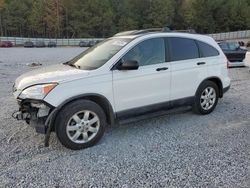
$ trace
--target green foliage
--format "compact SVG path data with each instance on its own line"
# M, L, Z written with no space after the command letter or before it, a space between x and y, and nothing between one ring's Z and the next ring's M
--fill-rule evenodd
M44 9L44 21L46 26L47 32L48 30L49 37L57 37L55 38L61 37L62 24L63 20L63 16L62 11L63 13L63 8L64 2L61 0L46 0L44 4L45 8Z
M5 0L0 0L0 11L4 8L5 2Z
M6 35L14 35L25 36L28 26L28 22L29 8L31 6L32 0L23 0L21 4L19 0L10 0L12 1L7 1L6 0L5 5L2 15L3 24Z
M60 37L64 38L79 37L105 37L112 36L114 33L127 30L172 26L176 29L187 29L192 28L201 33L206 33L221 32L250 29L250 0L21 0L0 0L0 31L1 35L10 36L52 37Z
M4 30L3 25L3 17L2 19L3 10L5 6L5 0L0 0L0 36L3 35L3 28Z
M45 15L45 7L42 0L34 0L32 6L31 12L28 18L30 26L28 27L30 27L32 31L32 35L40 36L44 35L45 23L44 19Z
M150 1L149 6L146 12L147 13L145 16L145 22L143 22L143 26L144 28L153 27L160 27L172 25L172 21L174 17L174 1L172 0L153 0L155 1Z

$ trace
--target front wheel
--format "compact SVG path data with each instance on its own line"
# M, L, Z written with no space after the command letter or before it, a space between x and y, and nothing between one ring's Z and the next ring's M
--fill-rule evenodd
M57 118L55 129L58 138L61 143L66 147L70 149L77 150L93 146L100 140L103 135L105 130L106 120L105 114L103 110L99 105L94 102L87 100L79 100L71 103L64 107L59 114Z
M203 115L211 113L215 108L218 102L219 94L219 90L217 85L213 82L209 81L206 81L201 84L196 93L195 100L193 106L193 111L198 114L203 114Z

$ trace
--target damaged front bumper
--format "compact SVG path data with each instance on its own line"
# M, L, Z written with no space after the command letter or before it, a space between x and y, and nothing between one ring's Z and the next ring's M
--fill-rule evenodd
M55 108L52 106L43 101L37 100L31 100L27 99L25 100L18 100L19 108L19 110L13 113L12 116L14 118L18 120L22 120L26 121L26 123L31 125L31 126L35 128L36 132L44 134L46 134L47 130L49 126L48 121L47 121L51 113Z

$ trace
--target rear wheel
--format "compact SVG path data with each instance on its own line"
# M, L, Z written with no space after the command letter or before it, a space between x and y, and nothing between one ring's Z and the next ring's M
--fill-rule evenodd
M210 81L206 81L201 84L196 93L194 105L193 103L193 111L198 114L203 114L203 115L211 113L215 108L217 104L219 96L219 91L218 87L214 82Z
M99 105L94 102L86 100L79 100L71 103L64 107L60 113L57 118L55 130L58 138L61 143L66 147L70 149L77 150L93 146L100 140L104 133L106 124L106 119L105 114L103 110Z

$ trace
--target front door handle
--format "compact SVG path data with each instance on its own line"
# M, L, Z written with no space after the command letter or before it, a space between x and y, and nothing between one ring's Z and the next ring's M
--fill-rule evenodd
M207 63L205 62L198 62L197 65L205 65Z
M161 68L157 68L156 71L159 71L157 72L162 71L168 70L168 67L163 67Z

